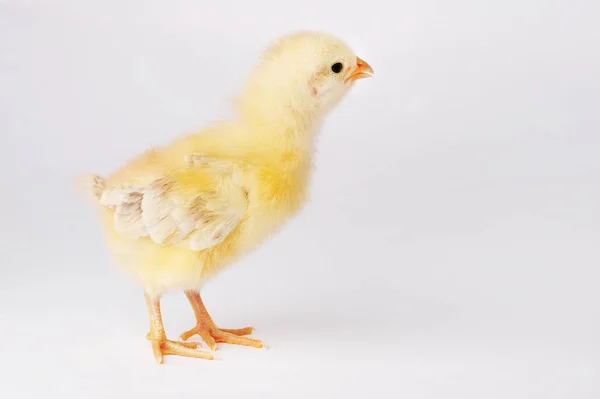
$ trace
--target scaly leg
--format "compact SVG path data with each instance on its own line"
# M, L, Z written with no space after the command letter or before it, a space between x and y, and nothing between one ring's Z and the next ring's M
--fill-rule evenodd
M162 320L160 305L160 299L157 297L152 297L145 292L145 297L149 315L150 323L150 332L147 337L151 341L154 354L157 363L161 364L163 361L163 355L175 355L199 358L211 360L214 358L211 353L195 349L198 344L190 342L180 342L172 341L167 339Z
M190 330L183 333L180 337L181 340L185 341L197 333L213 351L217 347L216 343L219 342L262 348L263 344L261 341L243 336L252 333L253 327L248 327L240 329L220 329L216 326L205 307L201 299L199 292L186 289L185 293L194 311L197 322L196 326Z

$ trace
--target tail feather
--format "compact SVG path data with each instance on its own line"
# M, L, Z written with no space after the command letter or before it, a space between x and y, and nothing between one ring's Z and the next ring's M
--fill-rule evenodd
M76 179L76 185L79 192L87 196L97 200L100 200L101 197L106 188L106 183L104 178L100 176L92 174L90 174Z

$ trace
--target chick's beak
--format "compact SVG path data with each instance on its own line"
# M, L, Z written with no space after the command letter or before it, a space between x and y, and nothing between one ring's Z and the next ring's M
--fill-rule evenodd
M350 75L346 78L346 82L355 81L359 79L371 77L374 72L371 66L367 62L363 60L359 57L357 57L356 64L356 68L351 71Z

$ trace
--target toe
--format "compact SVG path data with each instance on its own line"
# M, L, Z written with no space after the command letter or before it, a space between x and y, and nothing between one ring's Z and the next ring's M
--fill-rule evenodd
M158 364L162 364L163 362L163 358L162 351L160 345L160 343L156 341L155 340L152 344L153 352L155 359Z
M220 342L232 344L255 347L256 348L263 348L263 343L259 340L254 339L240 336L230 333L221 331L223 332L218 334L214 337L216 342Z
M198 333L207 346L212 350L216 350L217 349L217 345L215 340L209 331L205 330L199 330Z
M253 327L245 327L247 328L235 329L221 329L220 331L227 333L233 334L239 336L251 335L254 329Z
M177 342L177 344L181 345L188 348L196 349L198 347L198 343L196 342Z
M198 332L198 328L196 327L195 327L181 334L179 338L182 341L187 341L187 340Z
M210 360L214 359L213 355L209 352L199 350L190 348L180 343L169 341L167 341L164 345L162 350L163 354L167 354L198 358Z

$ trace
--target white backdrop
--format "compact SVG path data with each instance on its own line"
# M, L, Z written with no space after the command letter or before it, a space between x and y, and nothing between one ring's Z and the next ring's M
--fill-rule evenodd
M0 324L1 338L0 385L7 398L53 397L70 398L143 397L359 398L380 393L384 397L452 399L600 398L600 267L600 156L600 53L599 2L591 1L496 0L325 2L321 0L286 1L108 0L98 1L4 0L0 2L0 177L1 185ZM106 175L134 155L229 114L228 102L264 47L279 35L298 29L321 29L340 36L375 69L375 78L362 80L326 121L320 140L310 205L279 235L208 285L204 294L208 309L222 327L256 326L255 336L269 343L268 351L221 345L218 362L169 356L157 367L146 340L147 316L140 287L122 277L107 256L95 214L89 205L73 196L72 178L88 171ZM183 294L175 293L162 301L167 333L173 337L193 325L193 315Z

